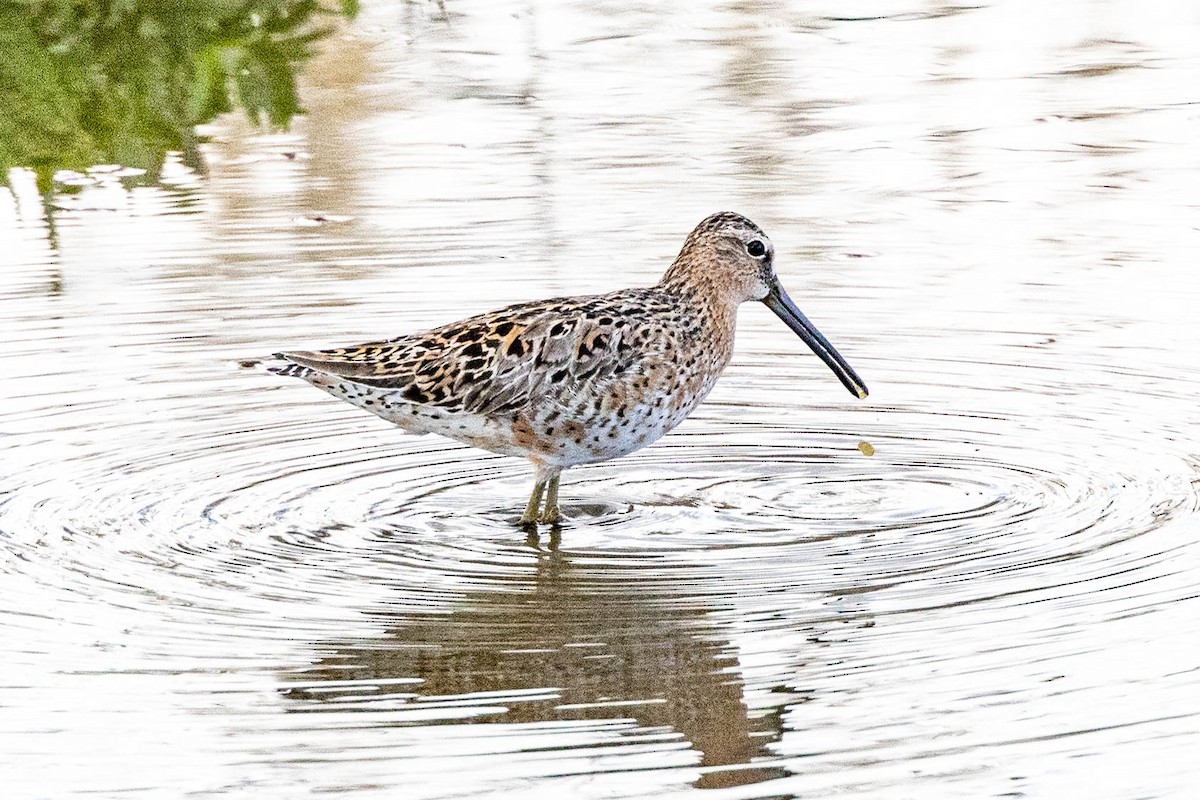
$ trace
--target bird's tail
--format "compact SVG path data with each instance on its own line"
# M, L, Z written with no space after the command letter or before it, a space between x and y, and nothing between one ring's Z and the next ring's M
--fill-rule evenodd
M313 372L312 368L293 363L287 363L285 364L267 366L267 371L271 373L288 377L293 377L303 379L307 379Z
M288 355L284 353L274 353L272 357L284 363L271 365L266 367L267 371L271 373L288 377L294 377L302 379L307 379L312 376L314 370L310 367L295 362L288 358Z
M256 358L241 359L236 363L240 368L250 370L263 370L273 374L304 379L308 379L315 371L307 366L290 361L284 353L274 353L274 358L284 363L270 363L268 359Z

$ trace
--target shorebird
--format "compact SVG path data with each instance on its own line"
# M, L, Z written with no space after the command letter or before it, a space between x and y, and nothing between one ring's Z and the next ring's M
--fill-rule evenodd
M688 235L678 255L657 285L597 295L556 298L514 305L418 333L343 348L274 354L287 363L270 368L277 374L296 377L416 434L435 433L493 452L527 458L535 468L534 485L520 523L559 523L558 495L561 472L571 467L621 457L650 444L682 422L708 394L731 358L738 307L748 300L762 301L823 360L848 390L861 399L868 395L864 382L791 300L776 277L773 245L762 229L742 215L726 211L707 217Z

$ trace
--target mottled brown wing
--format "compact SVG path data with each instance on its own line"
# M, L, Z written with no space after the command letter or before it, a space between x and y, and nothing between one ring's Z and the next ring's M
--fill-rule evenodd
M646 320L647 306L656 305L648 290L628 290L608 295L543 301L512 306L435 329L386 341L320 351L279 354L285 359L355 383L399 391L409 402L485 415L515 410L541 402L562 402L599 391L609 382L636 368L636 353L644 353L654 331L629 324L630 317Z

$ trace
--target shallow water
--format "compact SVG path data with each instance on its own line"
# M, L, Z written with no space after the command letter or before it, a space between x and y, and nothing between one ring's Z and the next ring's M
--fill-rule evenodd
M121 796L584 797L1193 797L1200 780L1200 484L1198 320L1200 15L1185 2L1147 8L1115 3L867 4L736 4L714 7L534 3L509 12L483 2L372 4L328 41L304 78L305 115L288 134L261 135L233 116L212 125L203 175L174 162L148 187L102 169L57 196L48 220L28 176L0 195L0 778L7 797ZM653 282L697 220L724 207L746 212L772 235L784 284L873 389L860 403L763 307L743 309L735 363L695 416L651 449L565 476L563 530L529 538L513 526L529 488L529 466L434 437L414 438L310 388L238 364L278 349L348 343L416 329L523 299Z

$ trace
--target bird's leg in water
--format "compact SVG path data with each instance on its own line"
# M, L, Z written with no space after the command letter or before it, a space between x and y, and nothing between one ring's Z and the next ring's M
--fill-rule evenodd
M526 507L525 511L520 520L521 525L532 524L538 523L538 513L541 502L548 480L541 478L539 472L539 476L535 481L534 486Z
M544 508L540 516L540 522L548 524L554 524L559 522L561 518L558 506L558 495L559 489L560 473L555 473L549 480L546 495Z

